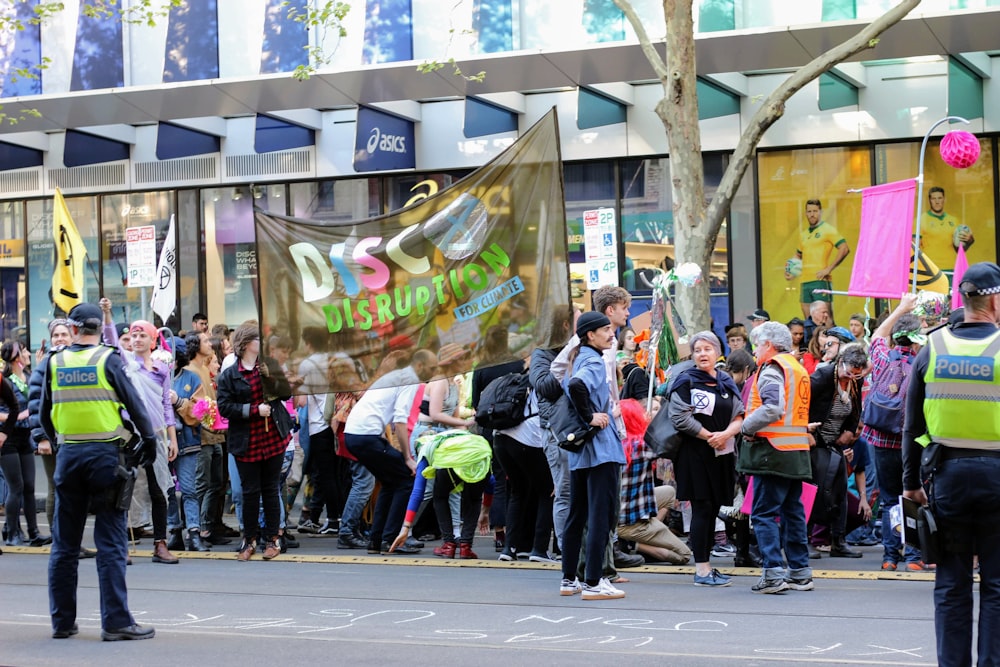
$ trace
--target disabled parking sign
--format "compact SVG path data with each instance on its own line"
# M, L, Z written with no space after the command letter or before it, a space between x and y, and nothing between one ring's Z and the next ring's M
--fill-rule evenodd
M610 207L600 209L583 211L584 245L587 267L587 287L591 290L608 285L618 286L618 249L617 245L615 213Z

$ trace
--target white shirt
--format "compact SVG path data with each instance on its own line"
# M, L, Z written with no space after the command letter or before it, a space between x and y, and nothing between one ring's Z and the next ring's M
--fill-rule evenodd
M407 424L418 388L421 382L412 367L407 367L386 374L378 379L351 410L345 424L345 433L353 435L368 435L383 436L387 425L394 423Z
M524 414L529 417L519 424L507 429L497 431L529 447L539 448L543 447L544 439L540 424L537 401L535 392L533 389L529 395L529 399L526 404Z
M306 403L307 407L309 435L321 432L331 426L323 417L327 396L326 391L329 387L327 375L328 357L326 353L319 352L311 355L302 361L298 370L303 379L301 388L302 392L308 394Z

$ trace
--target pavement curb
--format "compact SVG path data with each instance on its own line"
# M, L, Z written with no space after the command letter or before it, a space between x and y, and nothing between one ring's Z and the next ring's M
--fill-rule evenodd
M465 560L403 555L380 555L359 553L355 555L326 555L285 553L275 558L274 562L358 564L436 567L549 570L559 571L560 563L506 562L483 559L469 559ZM858 571L813 568L813 579L924 581L934 581L936 575L931 571L920 572L898 571ZM646 565L638 567L619 570L624 577L632 573L693 575L696 569L692 566L658 565ZM211 552L173 552L181 560L205 560L236 561L236 553L230 550ZM21 554L49 555L50 547L4 547L4 553ZM737 576L759 576L760 568L730 567L719 567L720 572ZM129 550L134 561L152 557L152 550ZM251 562L266 562L255 556ZM977 573L975 581L980 581Z

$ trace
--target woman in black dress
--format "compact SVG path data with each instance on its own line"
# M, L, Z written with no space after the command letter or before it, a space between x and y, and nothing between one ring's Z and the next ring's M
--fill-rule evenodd
M674 462L678 499L690 501L692 510L690 529L690 544L696 562L695 585L717 587L731 585L731 579L711 567L709 560L714 540L714 525L721 506L732 504L735 484L734 438L740 432L744 409L737 386L728 374L714 367L721 354L721 345L717 337L709 331L702 331L690 338L694 366L677 377L671 389L669 407L672 420L679 431L684 434L684 441Z

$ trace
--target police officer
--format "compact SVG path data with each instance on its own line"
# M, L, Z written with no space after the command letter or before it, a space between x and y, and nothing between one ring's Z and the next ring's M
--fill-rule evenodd
M932 332L914 362L907 396L903 441L903 474L904 496L925 505L928 499L921 483L921 457L925 454L929 464L923 472L932 474L929 487L930 507L936 520L942 549L937 560L934 600L938 661L944 667L972 665L973 583L973 556L978 553L980 566L980 600L978 638L979 665L996 665L1000 655L1000 328L1000 266L985 261L969 267L958 285L964 301L964 322Z
M98 552L96 561L101 588L102 640L109 641L153 638L154 628L138 626L127 608L126 573L127 537L124 511L116 509L111 498L120 482L119 470L128 440L133 437L121 415L124 409L141 436L141 444L127 453L141 465L155 459L156 445L150 420L124 372L121 359L114 349L99 344L103 313L97 305L82 303L70 310L69 319L75 344L53 353L44 361L46 377L37 418L51 440L59 443L54 481L56 498L52 548L49 566L50 609L54 638L67 638L77 634L76 583L81 541L89 508L95 515L94 537Z

